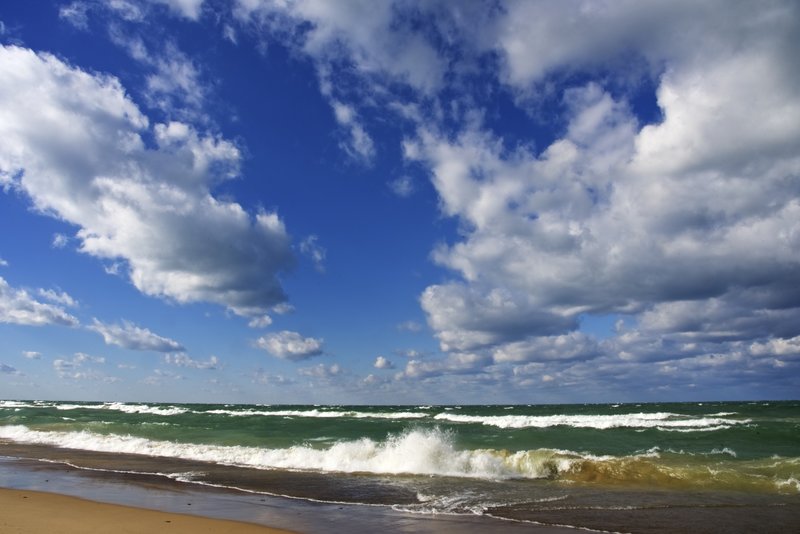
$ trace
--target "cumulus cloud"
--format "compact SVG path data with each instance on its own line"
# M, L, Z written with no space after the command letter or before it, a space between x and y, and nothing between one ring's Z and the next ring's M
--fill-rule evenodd
M119 324L106 324L94 318L93 325L87 328L100 334L107 345L116 345L130 350L164 352L184 352L184 347L176 341L158 335L145 328L141 328L130 322L124 320Z
M294 361L299 361L311 358L323 354L323 340L310 337L303 337L300 333L289 331L279 332L260 337L256 342L256 346L279 358Z
M384 356L378 356L374 363L374 367L378 369L394 369L394 364Z
M431 258L452 276L423 290L419 302L445 354L437 359L412 357L398 377L427 380L447 375L546 388L615 381L659 389L666 380L691 388L695 382L724 386L750 374L776 379L794 365L800 318L800 80L797 68L798 5L787 0L760 4L719 1L654 3L577 1L548 4L511 0L489 3L347 2L236 0L232 7L240 30L258 29L311 59L342 135L342 150L365 162L375 157L376 144L368 128L385 108L403 120L405 158L428 172L443 215L458 223L458 232L433 250ZM94 118L102 137L72 143L24 132L14 110L0 130L7 143L0 150L0 184L27 192L37 209L78 225L81 250L115 263L143 292L185 302L210 300L261 322L285 298L275 275L292 263L285 231L275 214L263 247L238 247L258 233L259 219L210 195L211 186L235 175L240 157L234 144L181 123L151 126L114 80L82 73L48 56L34 56L5 74L10 109L32 108L33 131L59 131L38 109L38 102ZM480 98L483 90L509 98L535 126L545 105L555 116L553 139L508 139ZM190 103L200 69L176 50L152 65L151 94L176 95ZM256 345L289 360L321 354L321 340L285 331L260 338ZM617 315L626 319L610 339L600 341L579 331L583 317ZM54 99L44 88L53 76L41 75L38 63L61 72L57 85L73 95L100 95L92 109L79 97ZM197 20L206 6L199 0L160 0L181 16ZM74 156L93 152L85 146L101 148L126 165L110 166ZM121 0L112 8L131 21L147 9ZM401 197L412 193L415 183L404 176L388 185ZM204 159L211 162L192 181L172 179ZM635 93L644 87L657 108L642 115ZM35 176L51 174L57 168L54 193L44 193ZM218 227L217 217L236 229L217 234L179 230ZM145 151L140 145L143 134L152 133L156 144ZM242 250L267 250L255 264ZM299 249L314 258L312 242ZM166 246L152 244L155 235L166 238ZM28 168L19 153L36 163ZM196 243L198 233L211 242ZM102 177L113 176L114 189Z
M508 152L496 137L477 128L466 130L455 141L422 131L410 154L420 157L429 165L445 213L463 222L464 240L434 250L434 261L460 274L462 280L428 287L420 298L445 351L481 348L519 342L530 336L550 336L576 329L579 316L586 313L641 314L642 328L683 328L688 335L751 336L756 323L786 324L799 317L797 285L800 259L797 255L800 161L788 147L800 145L800 122L770 119L777 112L800 120L796 81L786 79L781 49L788 34L764 35L757 59L748 52L734 53L734 42L727 59L706 66L677 64L662 76L658 94L664 121L641 128L624 101L614 98L595 83L565 91L564 100L569 119L566 133L538 154L525 149ZM711 316L680 312L680 306L696 313L718 307ZM757 295L757 307L739 297ZM789 326L780 335L796 335ZM758 124L758 137L748 124ZM667 324L679 318L683 325Z
M220 304L241 315L258 317L286 298L276 275L293 264L288 235L278 214L262 211L250 215L238 203L213 197L209 188L238 174L240 151L233 143L214 135L205 135L181 121L151 125L115 78L81 71L50 55L12 46L0 48L0 75L5 79L0 91L4 119L0 125L0 135L5 140L0 149L0 172L9 178L12 187L28 196L37 210L79 226L80 252L121 264L133 284L143 293L184 303L203 301ZM154 146L148 147L142 138L152 134ZM69 129L70 136L59 135Z
M610 373L639 378L643 370L682 373L704 366L747 369L769 366L755 356L790 349L800 329L800 157L800 80L796 65L799 10L794 3L777 1L767 5L710 3L572 2L548 5L510 0L495 9L409 2L378 7L355 2L337 10L309 0L286 5L240 0L237 15L283 36L320 65L322 93L330 98L340 124L348 124L363 110L330 82L336 58L344 57L374 96L389 92L386 77L411 89L418 106L393 99L393 109L418 128L404 143L405 156L428 169L444 215L459 222L458 238L433 250L433 261L454 273L454 279L426 287L419 301L446 357L407 363L405 377L429 377L444 373L479 372L502 365L519 371L508 380L527 380L522 369L535 370L537 383L556 387L589 379L581 362L592 360ZM449 112L434 99L446 76L481 71L480 63L465 64L488 55L498 60L482 81L501 85L529 112L544 101L560 113L561 132L542 146L510 143L486 125L483 112L467 99L453 98ZM606 343L577 332L583 315L628 316L631 326ZM640 118L630 97L644 78L654 86L659 117ZM434 24L406 26L409 11L437 10ZM393 44L399 36L427 62L404 62ZM432 48L429 39L437 34L446 45ZM395 184L399 195L408 190L401 180Z
M41 353L36 351L23 351L22 354L25 358L30 359L37 360L41 359Z
M68 326L77 326L79 323L78 319L66 312L61 306L41 302L32 297L26 290L12 288L6 280L0 277L0 322L15 324L37 326L52 324Z

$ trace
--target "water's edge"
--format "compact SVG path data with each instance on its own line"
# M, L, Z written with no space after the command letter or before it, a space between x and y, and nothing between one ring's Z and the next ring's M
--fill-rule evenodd
M251 522L308 533L371 532L386 528L396 532L483 532L487 531L561 533L577 529L610 532L670 533L675 532L781 532L800 531L800 499L790 495L781 497L732 492L686 491L638 491L605 489L601 492L574 488L534 509L527 505L505 504L485 510L483 516L409 513L400 510L397 503L413 504L418 496L371 475L333 475L326 473L257 470L184 460L165 460L136 455L94 452L43 446L0 442L0 486L68 494L98 501ZM222 487L206 486L186 481L187 473L203 474L202 481ZM346 502L324 502L333 496ZM603 506L592 506L595 500Z
M0 442L0 487L48 492L72 496L94 501L162 511L247 522L304 533L334 534L347 531L356 534L384 531L447 534L473 534L500 530L505 533L532 532L539 534L563 534L576 531L571 528L540 525L475 516L432 515L426 516L397 511L387 506L369 506L340 503L328 503L186 483L165 476L90 470L74 467L60 461L42 462L28 454L9 456L17 451ZM60 450L66 457L81 451Z

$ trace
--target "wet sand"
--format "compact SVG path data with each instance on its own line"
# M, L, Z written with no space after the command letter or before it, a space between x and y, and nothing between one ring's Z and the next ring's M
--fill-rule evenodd
M393 532L443 534L476 534L490 531L507 533L566 534L576 529L503 520L480 516L411 514L388 507L319 502L189 484L158 476L78 469L59 463L52 463L18 457L0 456L0 487L76 497L88 505L86 515L94 514L92 505L112 504L129 507L139 513L142 509L173 514L199 516L224 520L293 532L316 534ZM64 530L46 528L27 530L14 530L9 527L8 532L68 532ZM155 530L151 528L118 532L166 532L165 523ZM225 530L190 530L194 532L225 532ZM94 532L117 531L116 526L113 530L99 529ZM72 532L93 532L85 529ZM0 501L3 510L8 508Z

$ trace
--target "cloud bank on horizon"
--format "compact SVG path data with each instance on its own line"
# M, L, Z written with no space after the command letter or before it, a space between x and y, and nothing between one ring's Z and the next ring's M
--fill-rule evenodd
M174 315L223 311L213 355L188 356L206 348L200 318L165 333L143 313L129 321L125 306L103 305L107 318L87 309L102 299L74 280L80 294L38 267L36 278L16 274L26 254L0 240L0 326L15 336L16 353L1 354L11 384L61 396L78 382L126 383L131 396L158 398L149 385L202 383L213 399L361 402L568 401L796 396L800 382L800 66L800 8L791 1L631 2L424 2L205 0L76 0L55 3L47 20L0 8L0 183L7 203L28 208L20 220L49 219L59 226L33 247L93 260L117 290ZM119 376L129 370L130 351L165 353L126 377L80 371L84 364L108 365L112 358L86 357L84 351L115 350ZM400 280L392 249L405 241L425 246L411 283ZM76 333L51 355L23 333L35 326ZM313 120L290 119L284 130L254 118L270 105ZM63 51L37 34L51 24L75 43ZM90 53L79 44L89 37L108 42L108 57ZM401 308L414 299L419 313L389 321L387 309ZM106 345L84 348L86 330L100 334ZM331 176L314 175L307 160L320 158ZM365 177L383 187L351 187L353 176ZM390 220L398 205L411 205L403 219ZM346 317L364 317L350 329L338 327ZM314 358L326 361L303 369L296 362ZM395 288L400 296L381 298L384 288ZM48 356L61 363L47 376ZM345 228L348 216L362 222Z

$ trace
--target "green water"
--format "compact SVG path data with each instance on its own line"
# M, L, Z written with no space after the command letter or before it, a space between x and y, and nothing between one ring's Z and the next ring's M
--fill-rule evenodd
M434 476L489 480L547 480L565 484L660 488L717 489L795 495L800 491L800 402L685 403L589 405L484 406L291 406L147 404L0 401L0 438L15 443L32 443L98 452L141 453L157 458L179 458L260 469L284 469L337 473L369 473L387 476Z

